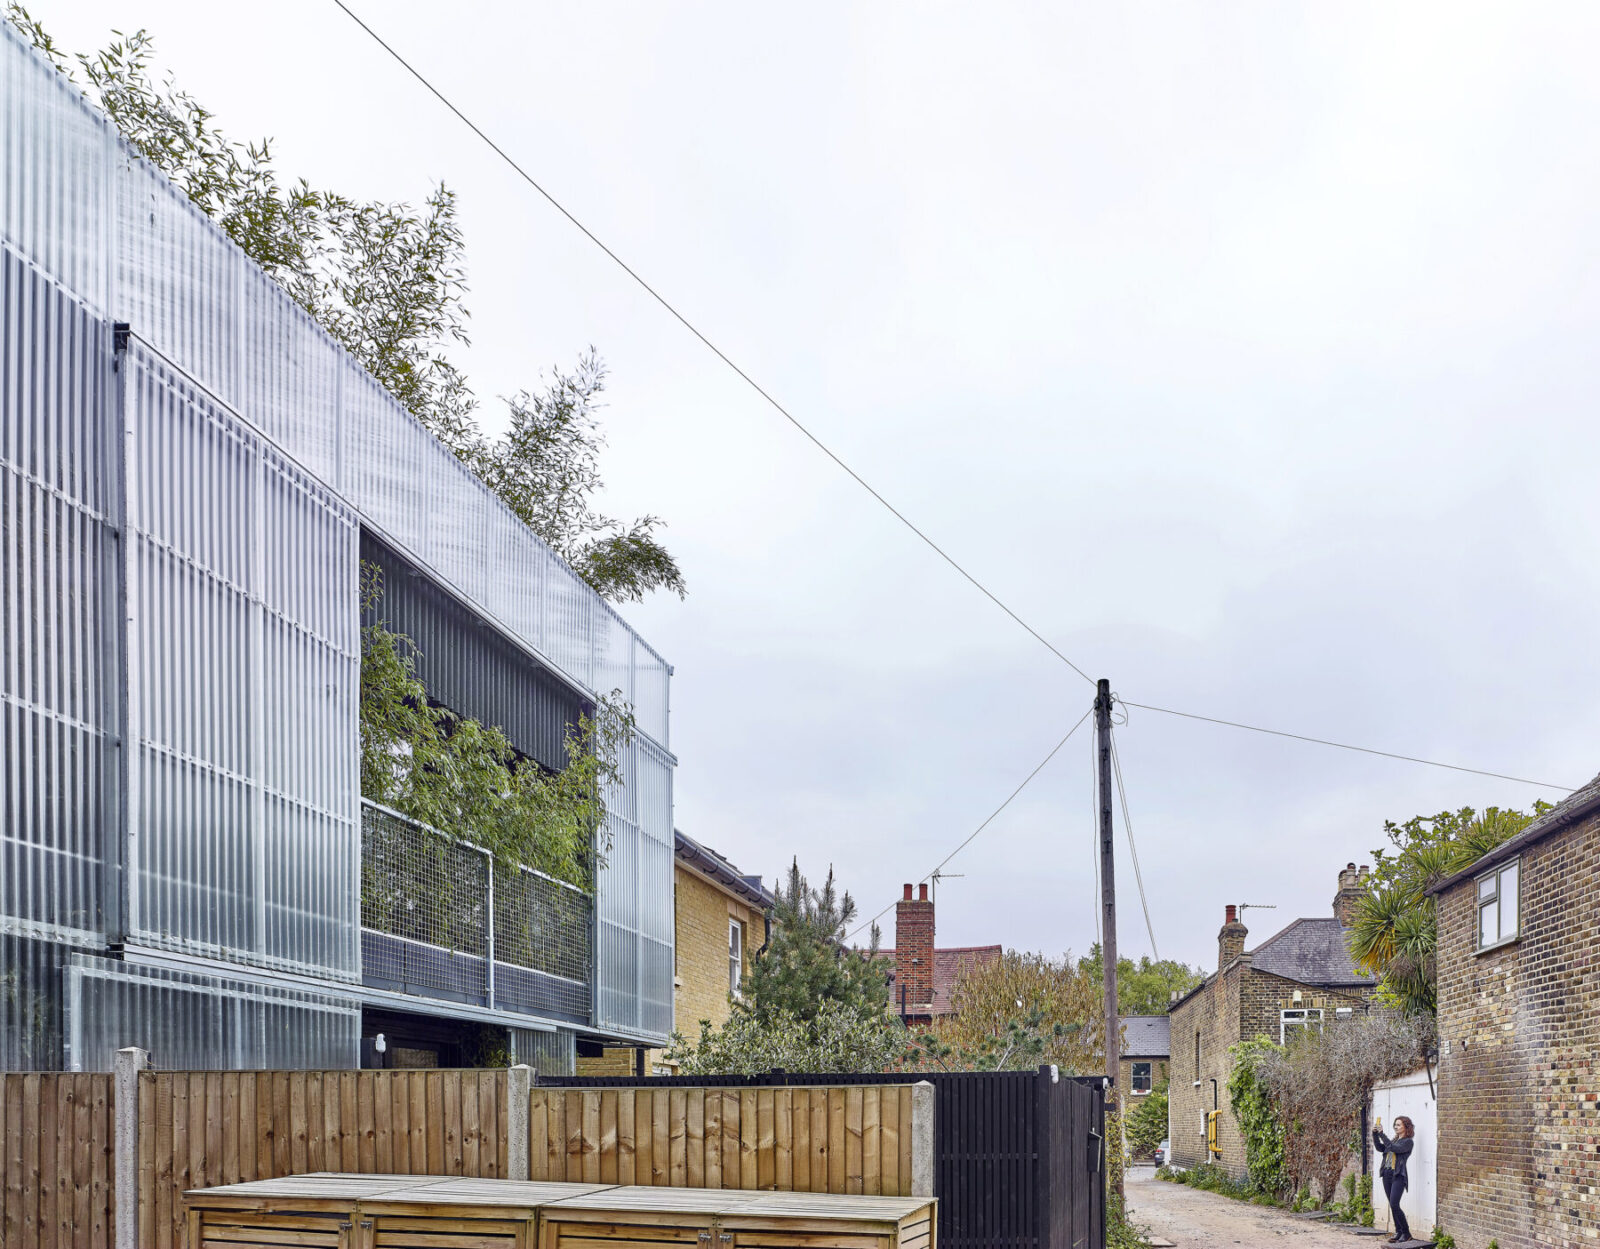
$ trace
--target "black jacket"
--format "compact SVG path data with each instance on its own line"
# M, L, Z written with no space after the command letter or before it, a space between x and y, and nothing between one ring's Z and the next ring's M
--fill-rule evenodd
M1410 1138L1388 1138L1379 1129L1374 1129L1372 1134L1373 1142L1377 1149L1383 1153L1383 1161L1379 1175L1391 1175L1403 1185L1408 1184L1407 1166L1409 1157L1414 1147L1414 1141Z

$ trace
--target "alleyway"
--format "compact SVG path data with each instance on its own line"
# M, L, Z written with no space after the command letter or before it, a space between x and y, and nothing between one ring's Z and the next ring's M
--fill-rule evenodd
M1351 1227L1301 1219L1277 1208L1258 1206L1176 1184L1155 1180L1153 1166L1136 1166L1127 1172L1126 1193L1132 1220L1152 1234L1183 1249L1194 1247L1284 1245L1290 1249L1357 1249L1361 1246L1381 1246L1385 1236L1358 1236Z

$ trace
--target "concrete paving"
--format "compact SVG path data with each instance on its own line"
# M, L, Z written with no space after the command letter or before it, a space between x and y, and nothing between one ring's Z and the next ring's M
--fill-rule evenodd
M1275 1207L1259 1206L1178 1184L1155 1180L1153 1166L1131 1166L1125 1183L1131 1221L1179 1249L1209 1249L1226 1246L1282 1246L1286 1249L1355 1249L1385 1245L1385 1237L1359 1236L1351 1226L1301 1218Z

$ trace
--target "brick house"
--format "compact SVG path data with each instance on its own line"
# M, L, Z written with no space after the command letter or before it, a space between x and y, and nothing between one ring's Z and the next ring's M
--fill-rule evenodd
M1373 978L1356 972L1344 938L1354 907L1366 888L1367 869L1350 863L1340 872L1331 916L1299 918L1251 951L1246 949L1247 928L1238 919L1238 907L1229 904L1220 932L1218 970L1170 1006L1171 1078L1169 1089L1169 1131L1172 1164L1186 1167L1216 1160L1235 1178L1245 1175L1243 1140L1228 1104L1229 1047L1262 1034L1281 1044L1296 1028L1319 1028L1341 1016L1364 1010L1376 986ZM1208 1148L1207 1115L1217 1113L1217 1151Z
M753 958L764 947L774 898L759 876L747 875L714 850L675 830L673 1027L692 1041L698 1034L701 1019L719 1028L731 1012L730 996L736 995ZM624 1075L648 1072L663 1074L671 1072L661 1050L641 1051L625 1048L609 1048L578 1056L579 1075Z
M1167 1015L1131 1015L1122 1017L1123 1034L1118 1083L1118 1089L1125 1106L1128 1101L1151 1094L1170 1078L1170 1056L1171 1018Z
M926 884L918 885L918 896L913 898L913 885L903 885L903 899L896 905L895 948L879 950L878 958L888 967L890 987L890 1011L910 1026L923 1026L955 1013L952 999L956 984L967 971L1001 959L1001 945L935 949L935 911Z
M1595 1066L1600 1047L1600 781L1598 777L1499 847L1432 889L1437 901L1437 963L1439 1074L1437 1173L1439 1222L1467 1249L1482 1249L1494 1238L1502 1249L1595 1242L1600 1233L1600 1080Z

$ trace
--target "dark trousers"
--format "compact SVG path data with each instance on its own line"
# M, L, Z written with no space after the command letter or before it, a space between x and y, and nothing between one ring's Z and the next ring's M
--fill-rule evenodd
M1386 1175L1381 1177L1384 1191L1391 1211L1393 1227L1396 1235L1403 1240L1411 1240L1409 1225L1401 1206L1401 1200L1407 1188L1407 1180Z

